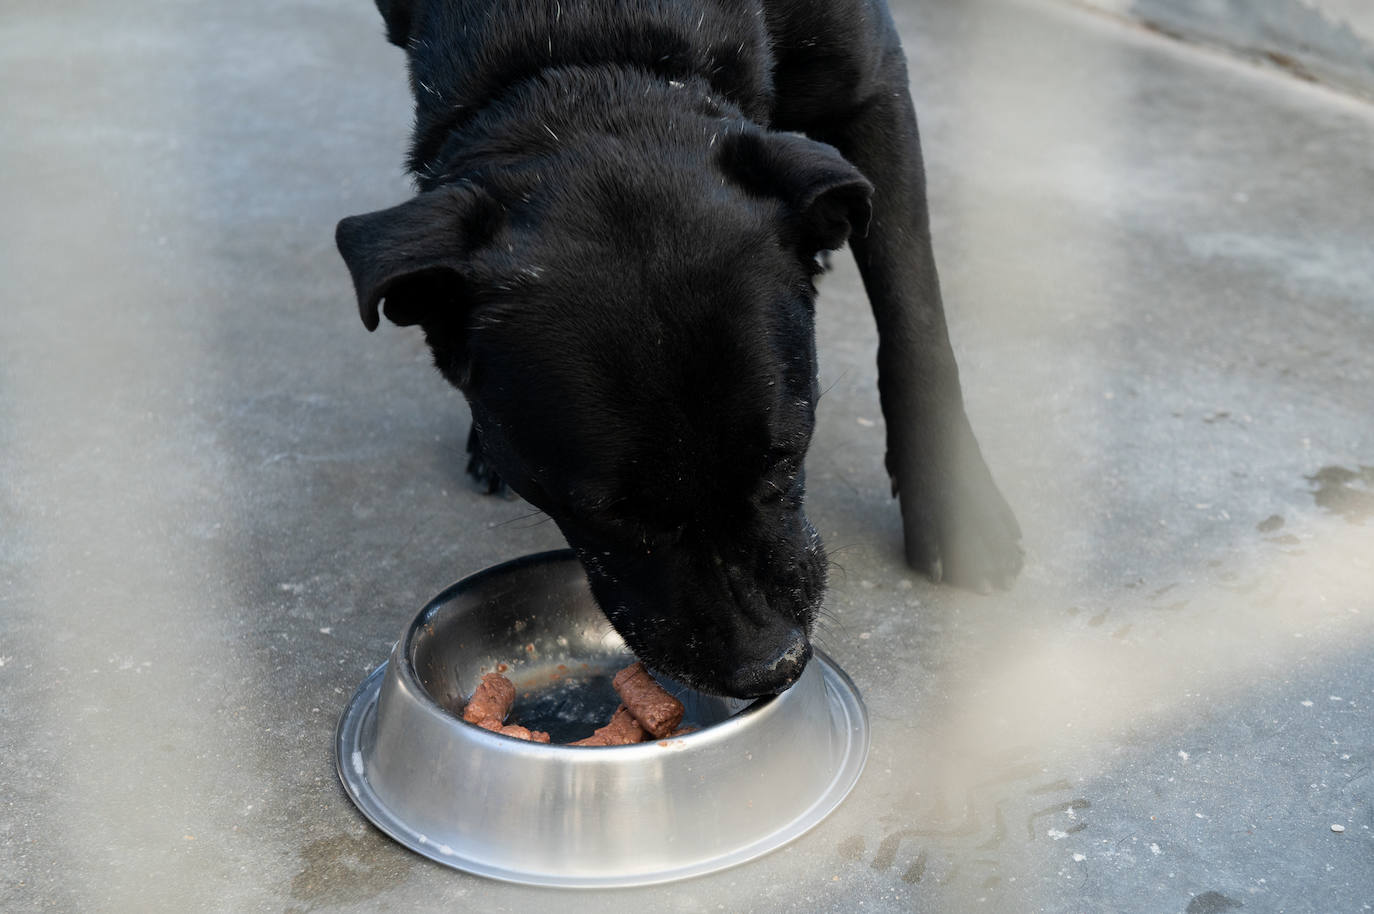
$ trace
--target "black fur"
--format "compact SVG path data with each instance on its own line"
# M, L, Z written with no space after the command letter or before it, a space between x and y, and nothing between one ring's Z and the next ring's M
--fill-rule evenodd
M825 555L803 511L803 467L817 400L813 310L817 254L851 241L879 324L880 397L888 425L888 469L901 499L909 562L934 577L972 586L1007 585L1020 567L1019 528L987 470L965 417L930 249L919 143L897 36L882 0L377 0L391 41L407 50L417 111L410 163L421 193L407 204L340 222L337 241L355 282L363 322L375 329L379 304L394 323L421 325L440 371L467 396L473 413L472 468L492 491L502 482L553 518L581 558L598 601L631 648L651 666L704 690L744 696L778 692L801 674L825 583Z

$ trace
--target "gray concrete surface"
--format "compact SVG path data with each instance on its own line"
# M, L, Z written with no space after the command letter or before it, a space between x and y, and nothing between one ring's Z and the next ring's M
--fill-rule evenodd
M392 844L356 815L335 781L330 743L338 712L423 600L457 577L508 557L559 545L558 533L519 503L475 495L462 475L467 410L431 369L416 332L362 330L331 237L338 217L402 200L407 100L401 61L368 2L15 3L0 11L0 272L6 299L0 353L0 909L7 911L734 911L1359 912L1374 906L1374 264L1374 112L1349 99L1072 9L1029 2L899 3L923 123L942 276L974 426L1025 528L1029 565L1012 592L985 597L934 587L904 570L882 467L871 326L851 262L841 257L819 307L825 396L810 465L810 509L838 563L821 644L852 673L873 712L873 757L852 798L812 833L761 862L665 888L569 894L507 886L442 869Z
M1268 65L1278 66L1303 79L1318 81L1374 100L1374 5L1367 0L1268 0L1258 3L1247 0L1074 0L1079 3L1133 19L1173 37L1219 47Z

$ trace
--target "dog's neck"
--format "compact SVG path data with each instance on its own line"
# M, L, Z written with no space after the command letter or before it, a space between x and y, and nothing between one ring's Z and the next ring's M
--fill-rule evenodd
M415 127L409 165L423 190L444 182L458 151L455 140L504 101L527 92L576 91L596 82L595 73L602 70L616 82L638 75L667 89L701 85L700 94L719 100L756 122L767 124L772 110L771 59L761 6L717 2L633 4L635 16L620 9L628 0L553 1L520 5L519 17L503 11L505 0L464 0L428 6L431 13L414 22L406 44L416 108ZM559 106L549 105L551 117Z

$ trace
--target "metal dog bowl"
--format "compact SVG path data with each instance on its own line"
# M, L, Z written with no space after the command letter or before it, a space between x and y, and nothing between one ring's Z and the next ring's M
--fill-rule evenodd
M852 681L819 650L798 682L781 695L749 702L706 696L664 680L688 709L684 724L699 728L685 736L621 747L583 748L556 744L585 736L608 719L618 703L609 676L634 660L590 595L581 567L569 550L534 555L487 569L446 589L420 611L386 662L363 682L341 717L337 734L338 772L349 797L376 826L406 847L441 863L476 874L520 883L572 887L628 886L668 881L730 867L776 849L810 829L838 805L859 778L870 745L866 713ZM508 720L551 733L554 744L527 743L464 723L458 713L483 674L504 665L518 695Z

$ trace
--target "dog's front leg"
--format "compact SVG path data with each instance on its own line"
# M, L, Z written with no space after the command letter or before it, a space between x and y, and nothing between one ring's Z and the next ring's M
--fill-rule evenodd
M907 563L933 578L980 590L1008 586L1021 567L1020 528L986 465L964 410L958 372L948 335L931 244L922 159L915 112L906 85L905 66L899 66L884 91L874 94L838 126L817 135L837 147L874 185L871 222L866 233L857 232L850 242L870 299L880 337L878 359L880 399L887 427L886 465L901 506Z

